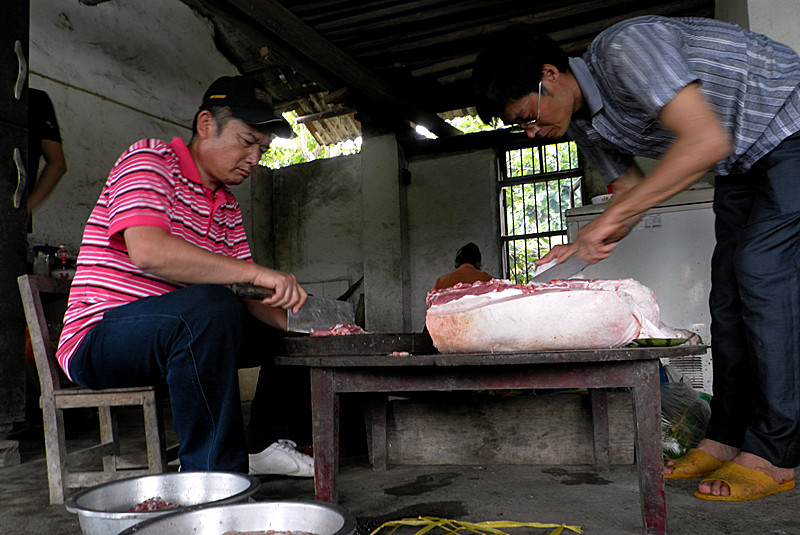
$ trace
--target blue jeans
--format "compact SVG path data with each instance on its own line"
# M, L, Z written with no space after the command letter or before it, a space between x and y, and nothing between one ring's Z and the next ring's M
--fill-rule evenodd
M716 245L712 260L712 289L710 299L713 366L713 383L712 414L706 434L709 438L759 456L779 467L792 468L800 464L800 133L789 137L745 174L717 177L714 201Z
M103 320L90 331L70 363L70 374L77 383L93 389L150 385L166 385L171 403L173 424L180 444L179 454L182 470L216 470L248 472L248 452L258 451L278 438L289 438L289 420L296 415L282 410L287 396L299 407L311 406L306 373L305 383L293 368L287 372L296 374L290 382L279 377L270 363L280 332L261 323L250 315L238 297L223 285L200 284L187 287L160 296L144 298L106 312ZM248 431L256 444L249 447L242 417L238 378L238 368L262 365ZM291 423L301 430L310 426L310 416L304 421Z

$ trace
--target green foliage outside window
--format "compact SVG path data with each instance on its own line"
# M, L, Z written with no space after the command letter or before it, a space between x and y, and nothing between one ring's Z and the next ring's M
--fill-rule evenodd
M567 243L566 232L565 210L582 205L581 192L582 170L574 141L555 144L514 149L505 152L505 171L503 181L514 183L501 184L501 199L504 209L503 233L509 280L523 284L529 281L536 267L533 262L546 254L554 245Z

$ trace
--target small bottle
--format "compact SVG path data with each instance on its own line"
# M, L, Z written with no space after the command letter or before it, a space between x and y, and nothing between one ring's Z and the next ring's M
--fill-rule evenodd
M33 270L35 275L44 276L50 276L49 255L43 252L38 252L36 256L34 261Z
M57 264L57 269L66 269L69 257L69 253L65 244L60 244L56 254Z

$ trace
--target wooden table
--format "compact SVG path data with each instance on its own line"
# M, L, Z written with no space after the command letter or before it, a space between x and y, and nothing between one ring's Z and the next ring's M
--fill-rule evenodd
M664 534L666 513L662 468L660 387L658 360L706 353L706 346L677 346L658 348L631 348L491 354L437 354L405 356L355 355L284 356L276 358L276 364L306 366L310 368L311 377L316 499L336 503L337 487L339 431L339 394L357 392L383 395L371 397L372 440L371 453L375 468L386 468L386 394L393 392L441 391L490 389L588 388L592 394L596 466L601 469L609 466L606 394L608 388L629 387L632 395L636 457L645 533Z

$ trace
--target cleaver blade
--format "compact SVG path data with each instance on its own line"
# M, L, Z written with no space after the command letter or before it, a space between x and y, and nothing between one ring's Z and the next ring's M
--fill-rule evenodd
M355 308L352 303L332 299L308 296L302 308L295 314L291 310L287 311L287 331L297 333L309 333L313 330L328 330L339 324L355 324ZM236 283L227 286L240 298L261 300L269 297L273 294L272 290L250 284Z
M562 262L555 264L532 278L530 282L543 283L547 283L556 280L568 279L576 275L590 264L582 259L576 254L574 254Z

